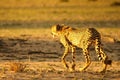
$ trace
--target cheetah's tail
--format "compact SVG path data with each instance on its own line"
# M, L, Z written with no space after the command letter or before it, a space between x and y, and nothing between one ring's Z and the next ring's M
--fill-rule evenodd
M100 61L103 61L105 64L110 65L112 64L112 60L109 60L107 55L104 53L102 48L101 47L101 41L100 37L96 39L95 42L95 46L96 52Z

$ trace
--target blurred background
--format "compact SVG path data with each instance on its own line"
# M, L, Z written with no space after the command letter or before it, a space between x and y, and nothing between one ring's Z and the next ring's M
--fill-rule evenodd
M0 3L0 28L42 28L47 28L54 24L64 24L69 25L75 27L82 27L86 26L99 27L120 27L120 1L118 0L1 0Z

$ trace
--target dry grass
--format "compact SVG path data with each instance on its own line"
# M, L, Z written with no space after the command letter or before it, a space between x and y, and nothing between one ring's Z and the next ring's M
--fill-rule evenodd
M71 73L65 70L61 63L62 62L29 62L31 63L25 62L26 65L27 63L27 66L24 72L11 72L10 70L6 69L9 68L9 62L6 62L2 63L1 61L2 65L0 65L0 70L2 66L3 67L6 68L5 73L1 73L0 71L0 79L3 80L3 79L8 80L8 79L15 80L19 80L17 79L24 80L42 80L40 79L44 80L49 79L54 80L52 79L62 80L60 79L65 80L71 80L78 79L76 80L84 79L82 80L86 79L99 80L105 79L105 80L109 79L107 80L113 80L117 79L119 80L119 75L120 77L119 70L120 72L119 66L120 68L120 62L113 62L113 65L112 66L108 66L108 70L107 70L106 74L102 74L98 73L98 69L99 71L102 67L101 64L97 62L93 62L87 70L86 72L79 72L77 71L73 73ZM76 70L78 70L80 66L84 66L80 64L83 64L83 62L79 62L79 64L77 61L77 65Z
M51 37L50 30L49 29L39 28L33 28L29 29L25 28L26 29L22 28L15 28L17 29L10 28L12 29L8 28L10 29L0 29L1 35L0 33L0 37L4 37L13 38L18 38L16 37L26 39L30 37L34 37L38 38L36 37L40 38L45 37L43 38L47 37Z
M65 3L61 3L60 0L48 0L50 1L44 0L40 0L36 1L32 0L31 1L27 0L19 0L21 1L13 0L8 1L6 0L2 0L0 3L1 10L0 11L0 21L19 21L23 21L27 22L32 21L30 22L35 21L41 22L44 21L63 21L67 23L69 21L81 21L79 22L86 21L98 21L98 22L103 20L104 21L116 21L120 19L119 15L120 13L120 7L111 7L110 5L116 1L117 0L100 0L93 2L88 1L90 0L70 0L69 2Z
M11 62L10 65L10 71L19 72L24 72L25 68L26 68L26 64L25 64L18 62Z

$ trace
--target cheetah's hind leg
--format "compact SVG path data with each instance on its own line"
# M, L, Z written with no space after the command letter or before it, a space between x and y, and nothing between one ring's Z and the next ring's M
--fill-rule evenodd
M107 68L107 66L112 64L112 60L109 60L107 55L103 52L102 48L100 48L101 57L102 57L103 69L99 72L104 73L105 73L105 72Z
M81 70L79 71L83 71L88 68L88 67L91 63L90 55L89 54L88 49L87 49L83 50L83 51L86 61L86 63L84 67L79 69Z

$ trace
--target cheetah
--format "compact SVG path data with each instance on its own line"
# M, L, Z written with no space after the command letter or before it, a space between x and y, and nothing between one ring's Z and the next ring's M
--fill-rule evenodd
M75 71L75 65L76 67L75 60L75 51L76 47L81 48L83 52L83 54L85 57L85 66L82 68L80 68L80 71L83 71L87 69L91 62L89 51L89 47L92 45L96 46L95 47L96 54L97 54L99 59L103 64L104 65L102 70L99 72L105 72L107 67L107 65L111 65L112 61L113 60L109 60L107 55L104 52L102 48L101 41L101 36L99 32L94 28L87 28L79 30L75 28L70 27L62 24L56 24L58 25L53 25L51 28L51 32L53 36L54 38L54 36L58 36L60 38L60 42L62 43L65 48L64 54L63 55L61 59L62 59L62 62L66 69L71 69L69 70L71 71ZM72 64L71 62L72 67L70 68L69 68L68 64L67 64L65 59L68 54L70 51L71 49L72 55Z

